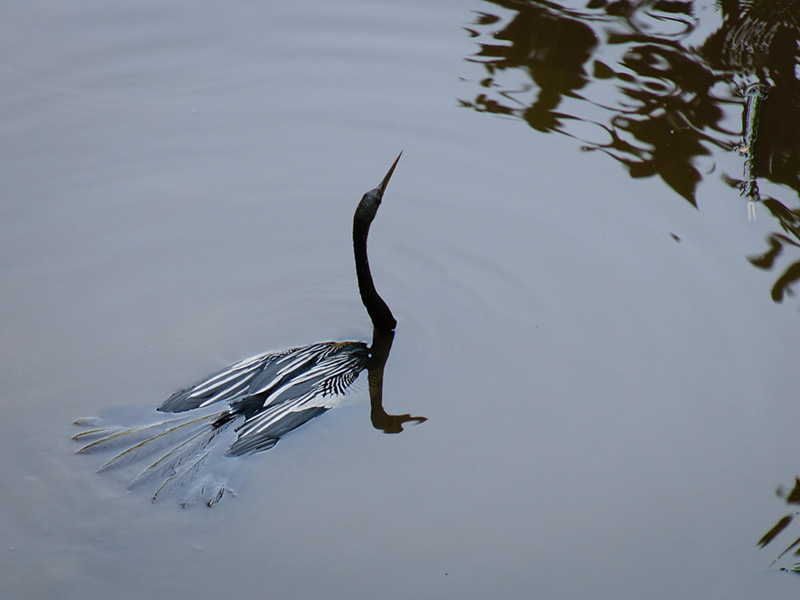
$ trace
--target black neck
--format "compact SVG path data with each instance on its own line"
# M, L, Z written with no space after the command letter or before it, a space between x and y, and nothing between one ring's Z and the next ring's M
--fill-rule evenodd
M369 220L359 219L358 214L354 217L353 235L354 252L359 289L362 301L372 321L374 328L385 331L391 331L395 329L397 323L388 306L375 289L369 265L367 253L367 239L369 232L370 224Z

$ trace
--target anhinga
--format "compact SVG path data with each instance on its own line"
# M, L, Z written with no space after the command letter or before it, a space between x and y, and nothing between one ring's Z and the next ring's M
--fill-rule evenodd
M149 456L157 456L156 460L134 479L132 485L155 480L162 482L154 495L154 500L165 492L182 489L186 504L200 498L210 505L215 504L229 488L226 480L205 467L210 456L223 454L229 457L256 453L272 448L280 437L333 407L364 369L368 369L373 425L387 433L399 432L406 421L422 422L426 418L385 414L381 402L383 369L391 347L396 321L388 306L375 290L367 255L367 242L370 226L379 208L387 185L401 156L401 152L379 185L364 194L355 211L353 223L353 246L360 295L373 324L374 331L372 348L362 341L325 342L263 354L238 362L192 386L175 393L156 409L163 413L176 413L175 417L151 424L124 428L98 427L74 436L78 440L95 439L77 452L85 453L122 446L124 450L106 462L99 470L127 464ZM94 419L81 419L75 422L82 425L94 425Z

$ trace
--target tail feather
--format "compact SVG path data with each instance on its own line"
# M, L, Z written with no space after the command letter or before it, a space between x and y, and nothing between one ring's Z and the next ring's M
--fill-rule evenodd
M174 475L180 466L199 453L204 452L218 434L228 425L221 428L203 428L187 439L181 442L162 456L138 475L130 484L130 490L156 478Z
M197 474L204 461L208 458L209 452L204 452L187 463L182 464L179 468L175 470L174 474L166 478L159 488L156 491L153 496L153 501L158 500L161 495L176 490L180 485L186 481L191 481Z
M212 457L212 450L210 449L202 452L191 461L183 463L175 471L173 475L167 478L153 495L153 502L157 501L165 494L175 494L180 496L182 506L187 506L201 501L210 507L219 502L226 492L235 497L235 493L230 487L227 480L219 477L209 470L206 462Z
M102 419L98 417L82 417L84 418L79 418L74 421L75 425L91 427L96 427L102 424Z
M119 431L118 429L115 429L103 427L99 428L92 429L76 434L72 437L72 440L77 441L82 441L91 440L97 438L98 436L105 435ZM82 447L80 450L75 452L80 453L85 450Z
M221 482L208 482L210 483L203 482L202 486L200 489L200 493L203 498L207 498L206 502L207 506L211 507L220 501L226 491L232 495L236 495L233 491Z
M182 422L143 440L130 447L109 460L99 468L98 472L126 465L159 451L172 444L184 440L186 436L193 436L196 430L209 426L215 415L196 418L188 421ZM161 425L146 427L142 429L154 429Z
M98 428L76 434L72 440L81 441L101 435L103 436L77 450L76 453L91 453L109 450L133 443L138 440L152 436L152 432L172 423L180 419L169 419L146 425L123 428L113 427Z
M105 421L101 419L79 420L79 424L93 427L76 435L74 439L87 443L76 452L85 454L110 451L111 456L98 468L98 472L129 467L141 462L138 471L134 471L129 489L151 486L154 501L169 495L178 498L184 507L201 501L210 506L216 504L226 494L234 495L231 482L242 483L247 470L242 461L232 461L224 455L226 450L236 437L234 426L241 420L234 418L221 418L227 413L217 405L199 415L184 415L165 419L158 413L148 412L135 418L142 424L131 423L131 419ZM145 422L156 415L160 415L156 422Z

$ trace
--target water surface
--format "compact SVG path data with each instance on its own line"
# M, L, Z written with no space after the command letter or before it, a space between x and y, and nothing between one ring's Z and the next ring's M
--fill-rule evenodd
M119 598L313 597L790 598L798 592L791 553L772 563L800 533L792 523L761 550L756 543L792 509L794 477L798 473L796 371L800 321L797 299L797 51L775 53L798 39L790 1L775 16L758 3L555 3L451 2L435 4L341 3L199 6L188 2L114 4L86 1L10 6L3 21L0 103L4 191L0 239L0 402L2 597ZM127 490L121 473L94 474L92 457L74 455L73 420L108 407L155 406L177 389L252 353L332 339L371 340L371 326L358 297L350 247L351 214L362 193L377 184L400 149L405 150L372 231L370 250L375 282L400 323L383 380L386 411L426 416L428 421L389 436L371 427L366 381L346 402L249 460L250 477L239 495L213 508L182 509ZM766 86L755 147L742 151L748 85ZM758 201L748 210L747 179L758 183Z

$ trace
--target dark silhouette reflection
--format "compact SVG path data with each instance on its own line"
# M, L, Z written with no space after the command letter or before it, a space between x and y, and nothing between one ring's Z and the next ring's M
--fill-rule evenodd
M479 50L466 60L481 65L486 73L474 98L459 101L473 110L520 119L538 132L564 134L580 141L584 149L604 152L624 166L632 178L657 176L684 199L696 207L696 191L703 178L716 170L715 159L735 149L743 160L740 172L721 176L751 203L763 199L769 214L777 220L781 231L770 236L765 257L798 247L797 212L775 197L762 198L757 181L767 181L800 192L800 0L722 0L713 7L690 1L630 0L559 3L545 0L489 0L467 31L475 38ZM799 276L800 260L781 274L771 296L779 303ZM772 261L756 257L750 261L760 268L776 268ZM737 112L742 116L742 128L731 125Z
M774 232L768 235L767 240L768 248L763 254L747 257L751 264L761 269L770 271L777 267L777 260L786 249L792 251L795 255L800 254L800 209L789 209L777 200L770 198L760 202L780 224L783 233ZM800 260L797 260L784 269L777 279L771 291L772 299L777 303L781 303L786 295L794 295L792 285L800 279Z
M495 86L493 76L497 72L521 67L541 91L535 103L523 107L516 101L517 91L505 90L499 94L504 97L499 100L491 100L487 93L479 95L473 104L464 101L464 104L486 112L518 116L524 119L537 131L561 131L562 114L555 112L564 95L573 95L588 82L589 78L583 67L599 43L591 28L576 20L564 18L543 5L532 3L520 6L514 3L497 3L507 8L512 4L520 13L500 32L493 37L501 43L483 43L477 55L489 73L489 78L480 82L484 87L491 88ZM494 26L500 19L484 13L476 24L482 26Z
M703 52L717 69L748 75L756 82L746 88L743 93L745 102L742 142L738 148L745 159L743 172L742 193L749 201L758 201L760 197L756 181L759 177L800 191L799 171L800 167L800 124L800 86L797 75L799 53L797 43L800 38L800 2L793 0L761 1L744 4L730 1L722 2L724 20L719 29L709 37L703 46Z
M775 545L782 550L771 566L778 566L783 570L800 573L800 536L792 540L792 536L782 535L800 512L795 510L779 519L771 529L764 534L757 544L758 548L764 548L779 539L783 540ZM800 505L800 478L796 478L793 489L787 494L780 487L776 493L777 497L784 499L787 505L792 506Z
M389 355L395 334L393 330L376 329L373 332L373 343L371 349L371 358L368 368L368 376L369 392L371 403L371 421L374 428L388 434L399 433L403 431L403 425L408 422L421 423L428 419L424 417L413 417L409 414L397 415L390 415L386 413L383 404L383 382L384 368Z

